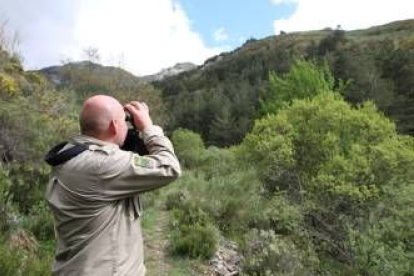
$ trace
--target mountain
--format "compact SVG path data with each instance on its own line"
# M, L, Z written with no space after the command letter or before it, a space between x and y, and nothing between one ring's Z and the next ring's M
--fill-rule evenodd
M157 90L162 92L163 103L169 111L168 131L181 127L199 132L207 144L227 146L239 143L251 128L260 110L260 100L265 99L268 87L269 72L272 71L281 76L289 71L296 59L311 60L318 64L327 63L332 71L337 85L342 82L348 83L341 92L346 99L356 105L366 100L373 100L379 109L395 121L400 132L414 135L414 35L414 20L405 20L361 30L345 31L341 29L327 29L312 31L285 33L260 39L250 39L233 51L219 54L205 61L203 65L198 66L188 63L181 63L150 76L138 77L120 68L109 67L85 61L42 69L40 72L59 87L80 91L81 98L94 93L113 91L136 91L140 83L151 83Z
M59 87L63 87L72 85L71 80L74 79L70 76L77 72L81 72L100 76L104 78L110 77L130 81L160 81L166 77L170 77L197 68L195 64L189 62L183 63L178 63L172 67L167 68L162 70L156 74L137 77L131 73L119 67L107 66L100 65L100 64L88 61L81 61L77 62L73 62L58 66L52 66L40 69L39 72L55 85Z
M100 94L104 94L113 96L118 99L121 103L126 103L132 100L136 100L145 101L151 108L151 113L152 117L158 124L163 125L167 122L165 110L161 96L161 91L154 89L152 84L144 80L121 68L109 66L105 66L88 61L83 61L79 62L70 63L60 66L54 66L42 69L38 72L47 78L58 90L62 90L69 93L75 94L76 101L80 104L87 98L93 95Z
M62 88L65 87L76 87L80 82L86 81L90 83L99 79L107 84L108 82L115 83L124 82L125 84L139 82L139 78L122 68L110 66L105 66L89 61L80 61L78 62L73 62L58 66L53 66L41 69L38 72L45 76L48 80L58 87Z
M82 91L87 94L92 93L95 91L122 90L131 90L138 86L142 82L149 82L162 80L162 79L195 69L197 66L191 63L178 63L172 67L164 69L158 73L153 75L143 76L138 77L127 71L118 67L108 66L104 66L100 64L88 61L80 61L78 62L73 62L58 66L52 66L41 69L38 72L42 75L58 88L69 88L78 91Z
M251 128L260 106L259 99L263 98L268 84L269 72L273 71L279 75L285 74L297 58L310 60L320 63L328 62L338 85L341 79L348 84L342 93L349 102L358 104L366 100L372 100L377 104L378 108L394 120L402 133L414 134L414 63L414 20L404 20L362 30L346 31L339 29L328 29L313 31L286 33L261 39L250 39L233 51L221 54L206 60L204 64L191 71L184 72L178 75L166 77L159 81L153 82L155 86L163 91L163 97L173 117L171 128L183 127L199 132L207 143L224 146L238 143Z
M142 76L141 79L148 81L159 81L167 77L169 77L177 75L181 73L195 69L197 67L195 64L188 62L184 63L178 63L172 67L167 68L162 70L158 73L153 75Z

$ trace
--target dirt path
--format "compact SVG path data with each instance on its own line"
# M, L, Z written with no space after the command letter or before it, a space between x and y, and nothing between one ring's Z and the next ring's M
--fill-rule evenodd
M215 275L211 269L206 263L200 262L200 260L190 260L187 258L174 258L168 255L168 248L167 250L169 235L169 213L161 208L157 207L151 210L148 218L147 227L143 230L144 242L145 265L147 269L147 273L146 276L208 276Z
M162 210L158 210L154 213L155 219L154 226L144 232L145 258L145 263L147 270L147 276L166 276L170 275L171 267L167 260L167 255L166 257L168 238L167 234L168 224L168 213Z

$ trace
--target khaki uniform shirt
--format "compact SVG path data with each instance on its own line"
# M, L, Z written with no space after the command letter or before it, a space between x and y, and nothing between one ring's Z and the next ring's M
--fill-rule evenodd
M150 153L146 156L140 156L134 153L121 150L117 145L105 142L86 136L79 136L72 139L69 144L88 144L89 149L59 166L54 167L46 191L45 196L54 215L57 240L57 250L53 270L53 275L58 276L141 276L145 275L143 248L143 242L139 218L140 214L138 198L138 193L158 188L169 183L177 178L181 173L179 163L174 153L173 146L160 127L153 126L146 129L143 133L143 139Z

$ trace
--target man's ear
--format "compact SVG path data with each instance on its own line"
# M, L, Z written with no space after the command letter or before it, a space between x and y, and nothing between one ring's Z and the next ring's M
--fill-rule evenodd
M111 120L109 126L109 132L112 136L117 134L118 129L117 128L117 124L115 120Z

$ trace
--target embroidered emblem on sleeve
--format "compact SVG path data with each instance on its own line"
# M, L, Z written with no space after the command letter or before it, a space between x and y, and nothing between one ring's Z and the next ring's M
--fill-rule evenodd
M140 156L135 156L134 159L134 165L136 166L149 168L153 168L154 166L154 161L150 159Z

